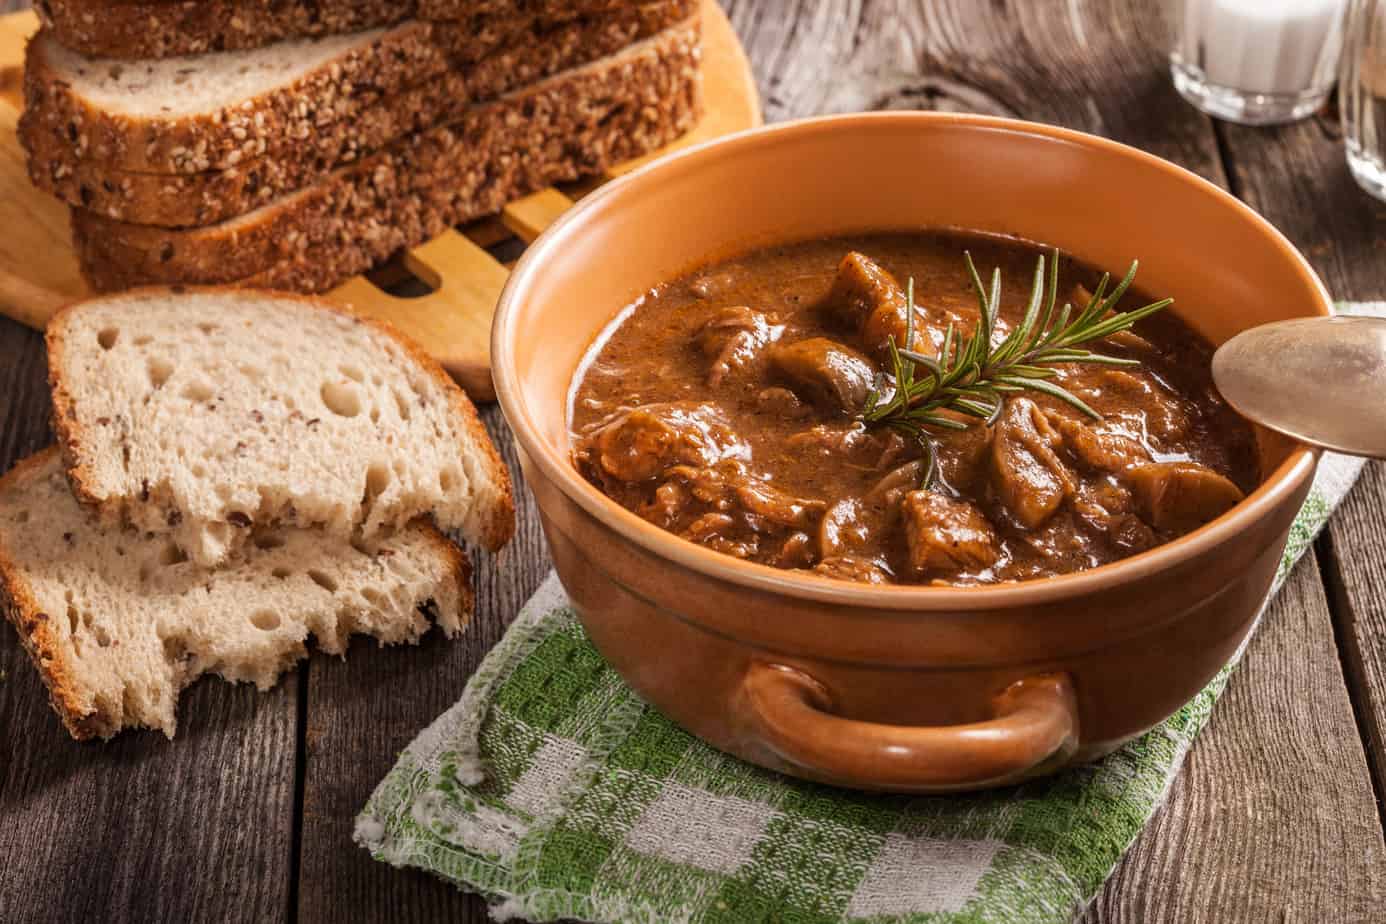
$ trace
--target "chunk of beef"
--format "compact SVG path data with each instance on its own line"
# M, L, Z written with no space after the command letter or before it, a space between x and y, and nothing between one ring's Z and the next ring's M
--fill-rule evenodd
M710 362L707 379L708 385L718 387L727 375L753 365L763 348L777 336L780 329L772 325L764 314L745 306L734 306L720 310L702 326L695 336L695 343Z
M813 572L822 576L843 580L869 584L884 584L892 582L889 573L877 560L848 556L825 558L812 568Z
M888 444L881 432L868 429L860 420L847 423L838 422L817 424L786 438L785 447L796 452L842 462L859 467L874 467Z
M1016 397L1008 400L1005 409L996 425L991 447L991 481L998 499L1020 525L1034 530L1045 522L1074 490L1074 480L1054 450L1061 439L1038 406L1027 398Z
M941 430L934 435L938 458L938 477L946 486L959 493L972 493L985 469L984 463L994 437L993 428L974 418L943 411L942 415L951 417L969 425L966 430Z
M980 510L968 503L952 499L936 491L916 490L906 495L901 508L911 567L918 573L972 571L992 566L1000 556L999 544L994 530Z
M862 343L874 355L883 358L888 354L888 343L892 337L897 346L906 347L908 303L905 291L890 273L874 261L859 252L849 252L840 263L833 285L821 306L837 324L858 334ZM916 307L914 326L916 349L928 344L936 351L942 342L942 330L934 330L924 312Z
M770 365L799 395L829 413L854 413L862 408L873 383L875 371L869 360L851 348L827 338L812 338L793 343L776 345L769 352Z
M1089 425L1057 413L1049 415L1050 422L1062 437L1064 451L1080 465L1092 471L1112 473L1149 462L1151 457L1140 443L1108 424Z
M1113 476L1109 476L1080 483L1077 491L1071 501L1076 520L1094 532L1105 536L1112 545L1127 555L1142 551L1154 546L1158 541L1152 529L1136 515L1136 504L1132 493Z
M866 550L877 544L883 539L886 528L881 511L883 507L854 498L845 498L834 503L827 509L819 523L818 536L818 546L821 557L825 559L845 556Z
M815 528L827 505L822 501L796 498L747 472L744 465L734 460L729 460L712 467L678 466L668 469L666 482L656 493L656 498L665 491L675 503L665 502L660 505L662 524L669 528L686 513L690 501L714 511L732 514L756 529L763 525L773 525L798 530Z
M1156 529L1181 533L1190 531L1218 517L1243 499L1243 493L1233 482L1203 465L1189 462L1160 462L1136 467L1125 473L1124 479L1135 499L1143 519Z
M600 481L612 478L622 482L642 482L657 478L676 465L711 466L722 459L749 459L750 449L727 423L720 410L712 405L690 402L669 402L630 409L588 432L576 443L575 458L580 468Z
M1078 368L1082 371L1066 381L1065 386L1108 418L1128 422L1128 429L1145 431L1149 438L1162 448L1180 444L1189 434L1191 423L1188 411L1179 397L1168 390L1149 372L1110 368L1095 370Z
M734 460L726 460L712 467L676 466L667 471L667 479L654 493L653 499L637 511L646 519L685 538L737 557L774 556L787 567L804 567L816 560L816 548L809 533L815 531L826 506L822 501L795 498L747 472L744 465Z
M782 418L790 420L802 419L811 413L811 408L807 405L791 390L778 386L770 386L763 389L756 396L756 407L765 412L774 414Z

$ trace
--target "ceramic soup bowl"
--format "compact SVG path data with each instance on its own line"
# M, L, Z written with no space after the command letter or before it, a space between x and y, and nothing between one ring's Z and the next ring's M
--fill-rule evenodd
M520 447L524 475L539 507L555 566L594 644L635 690L669 717L716 747L763 766L805 778L853 787L916 792L967 790L1006 784L1097 758L1167 718L1208 682L1248 635L1281 559L1291 524L1311 484L1318 453L1264 430L1257 433L1263 482L1233 510L1195 532L1129 559L1080 573L1011 584L963 588L859 585L744 562L678 539L610 501L579 475L570 462L569 389L582 356L615 314L649 288L705 264L766 243L858 232L953 227L1012 234L1060 248L1092 265L1119 270L1139 256L1143 289L1176 298L1175 312L1215 344L1259 323L1330 312L1329 296L1306 262L1275 229L1236 199L1178 166L1110 141L1048 126L985 117L894 112L806 120L736 135L670 156L601 189L567 214L527 249L499 303L492 340L495 385Z

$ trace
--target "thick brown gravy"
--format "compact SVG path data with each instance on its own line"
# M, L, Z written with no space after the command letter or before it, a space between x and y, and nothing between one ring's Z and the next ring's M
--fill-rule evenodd
M994 425L976 421L964 432L939 431L939 472L930 489L920 488L921 450L913 440L856 419L872 379L886 364L880 305L902 296L896 286L915 281L917 349L937 348L950 320L969 333L978 320L978 301L962 256L969 250L985 277L997 265L1003 274L1001 335L1023 312L1040 249L1027 243L948 231L844 237L764 248L676 279L639 298L595 345L574 386L571 422L574 461L584 476L622 506L691 541L751 561L856 581L966 584L1027 579L1096 567L1171 540L1224 512L1258 480L1252 430L1220 400L1209 378L1210 345L1167 310L1141 322L1133 332L1096 345L1097 352L1140 359L1141 367L1062 366L1057 381L1103 415L1098 422L1049 395L1027 392L1011 396ZM1060 300L1083 301L1099 274L1066 260L1060 274ZM1149 301L1129 292L1121 309Z

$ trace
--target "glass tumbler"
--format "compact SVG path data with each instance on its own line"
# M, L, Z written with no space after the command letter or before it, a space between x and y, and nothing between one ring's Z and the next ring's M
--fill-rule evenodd
M1339 93L1339 102L1348 163L1354 177L1364 189L1377 198L1386 201L1386 3L1379 0L1354 0L1349 11Z
M1212 116L1243 124L1260 125L1288 122L1308 116L1323 104L1336 81L1346 0L1166 0L1172 21L1174 39L1170 59L1175 89L1188 101Z

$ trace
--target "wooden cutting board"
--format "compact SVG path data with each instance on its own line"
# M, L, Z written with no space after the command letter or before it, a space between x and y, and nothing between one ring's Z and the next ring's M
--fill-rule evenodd
M353 278L327 296L363 314L389 320L422 343L477 400L492 400L488 342L492 312L509 270L486 250L514 237L527 245L574 203L574 198L664 152L613 168L607 176L560 190L550 188L511 203L500 216L451 230L395 259L384 270ZM0 17L0 229L0 313L40 330L58 307L89 294L70 244L66 205L31 186L15 131L22 103L21 87L24 43L39 25L36 16L27 12ZM761 124L761 114L753 76L734 31L715 0L703 0L704 79L706 114L699 125L667 151ZM413 296L393 293L424 292Z

